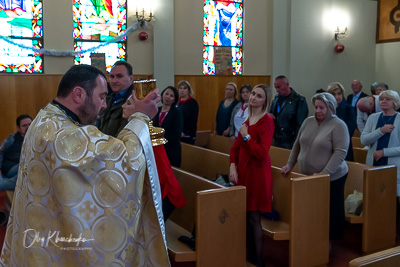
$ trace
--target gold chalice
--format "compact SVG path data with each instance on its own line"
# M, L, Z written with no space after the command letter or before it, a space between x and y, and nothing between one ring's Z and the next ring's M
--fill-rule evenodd
M139 100L143 98L150 92L156 88L156 79L148 79L144 80L138 80L133 82L136 96ZM152 146L156 146L165 144L168 142L164 137L165 130L163 128L159 127L154 127L151 119L149 123L149 128L151 140L152 142Z

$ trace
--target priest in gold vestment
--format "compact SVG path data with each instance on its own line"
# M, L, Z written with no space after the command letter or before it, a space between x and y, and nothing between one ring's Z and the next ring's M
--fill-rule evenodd
M135 113L129 118L129 122L117 138L105 135L92 125L96 120L101 109L106 107L107 84L104 74L91 66L79 65L70 68L60 82L56 98L40 111L32 123L26 135L22 150L17 184L0 261L0 266L169 266L165 237L161 205L161 194L148 127L149 117L156 115L159 98L156 92L150 93L145 99L139 100L135 99Z

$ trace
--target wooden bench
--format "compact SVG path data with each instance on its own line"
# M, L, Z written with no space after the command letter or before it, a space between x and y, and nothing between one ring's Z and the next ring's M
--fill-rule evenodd
M363 193L363 212L361 216L350 214L346 214L346 219L349 223L358 224L362 224L362 251L367 253L389 248L395 246L396 228L396 198L397 176L397 167L394 165L375 167L353 162L347 162L349 167L349 171L345 186L345 198L356 190Z
M206 135L204 134L201 139L196 139L195 145L198 146L216 151L223 153L229 154L232 146L232 140L228 137L216 135L210 133L210 134Z
M203 131L198 131L196 132L196 136L195 145L203 146L203 144L207 143L208 137L211 133L211 130L201 130Z
M364 148L364 147L361 142L360 139L360 137L352 136L354 137L351 137L353 149L355 147L360 148Z
M187 203L184 207L175 209L166 223L166 235L168 248L170 256L177 262L196 262L196 266L200 267L217 266L246 266L245 230L246 224L246 194L245 187L239 186L238 187L226 188L201 177L189 173L179 169L173 168L175 175L181 186L186 199ZM187 245L179 241L177 237L184 236L191 237L194 226L196 227L196 237L195 241L196 251L191 250Z
M273 221L263 218L262 223L264 234L274 240L289 240L289 262L290 266L317 266L329 263L329 192L330 184L329 175L320 175L306 176L292 172L288 177L283 177L280 168L272 167L273 177L273 209L279 213L280 217L280 221Z
M368 150L363 148L355 147L353 147L354 161L355 162L361 163L364 164L366 163L366 161Z
M280 215L280 221L272 221L262 217L263 233L274 240L289 240L290 246L290 266L297 266L303 264L303 266L312 266L328 263L329 257L329 207L329 175L306 176L292 172L288 177L283 177L280 172L280 168L273 167L273 190L274 194L273 209L277 211ZM186 159L188 163L182 162L181 166L184 170L207 178L211 177L215 177L215 173L221 172L221 166L229 166L229 155L215 151L194 146L182 144L182 159Z
M396 193L396 179L397 175L395 166L374 167L355 162L347 162L349 170L345 186L345 198L356 190L363 193L363 213L361 217L353 214L346 214L346 219L349 223L356 224L362 224L362 252L372 252L388 248L394 246L396 230L395 229L395 213L396 209L395 205ZM281 167L285 165L290 155L290 150L271 146L270 151L271 165ZM298 171L297 164L292 171Z
M182 154L181 169L208 179L213 180L217 178L222 174L229 174L230 161L229 160L229 155L227 154L196 146L183 143L181 144L182 150Z
M400 246L392 248L382 251L378 252L368 255L354 259L349 263L349 267L360 267L364 266L369 267L396 267L400 266Z

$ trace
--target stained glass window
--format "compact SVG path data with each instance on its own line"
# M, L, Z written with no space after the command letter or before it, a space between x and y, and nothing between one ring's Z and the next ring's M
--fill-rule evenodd
M73 27L74 51L90 50L88 52L75 56L74 64L92 64L91 53L105 53L105 64L107 72L110 72L112 65L119 60L126 60L126 38L114 43L104 44L108 41L125 32L127 17L126 18L127 5L126 0L73 0ZM93 48L98 47L97 50Z
M5 73L43 73L43 56L35 51L34 48L39 49L43 47L43 34L42 11L42 0L0 0L0 36L4 36L0 41L0 72Z
M228 74L238 75L242 75L242 62L243 52L242 48L243 44L243 0L225 0L218 1L204 0L204 16L203 21L204 25L203 40L203 74L208 75L230 75Z

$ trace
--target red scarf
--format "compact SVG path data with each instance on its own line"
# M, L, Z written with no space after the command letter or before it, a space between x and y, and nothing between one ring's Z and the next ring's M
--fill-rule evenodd
M248 103L242 103L241 108L242 112L241 117L245 116L244 115L244 111L248 108Z
M168 112L160 112L159 119L159 125L161 125L166 116Z
M189 101L192 97L190 96L185 100L181 100L180 98L178 102L181 103L185 103Z

